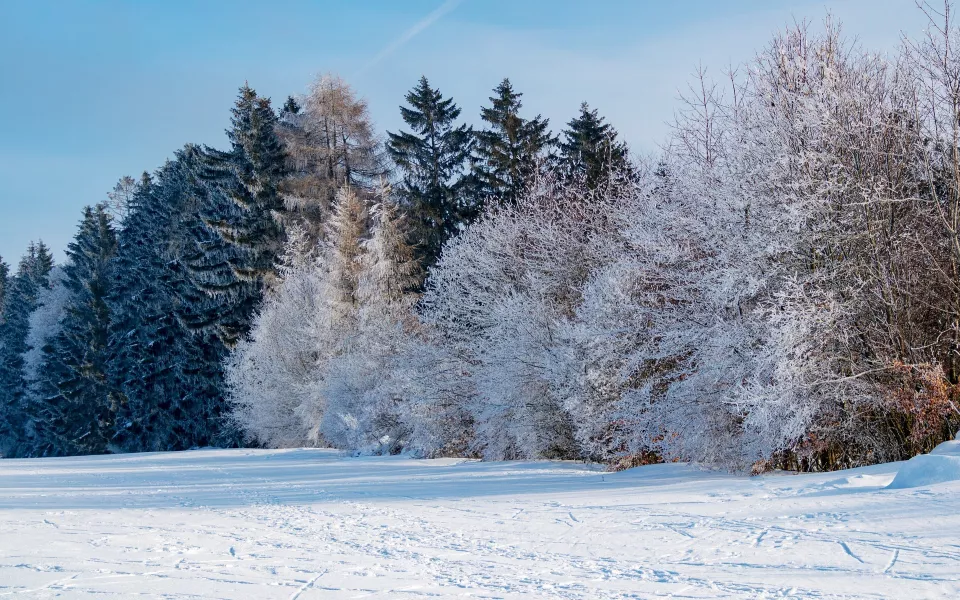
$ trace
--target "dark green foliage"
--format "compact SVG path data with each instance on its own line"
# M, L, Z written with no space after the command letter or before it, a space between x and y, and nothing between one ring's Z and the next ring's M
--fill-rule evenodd
M287 114L295 115L300 113L301 107L297 102L292 96L288 96L281 110L281 116Z
M494 91L495 95L490 98L492 106L481 108L481 117L487 124L487 128L477 134L475 174L476 184L475 193L486 199L514 202L521 197L530 181L540 168L550 162L549 153L556 141L548 130L549 121L539 115L529 120L521 117L519 113L522 106L521 93L514 91L509 79L504 79Z
M36 455L62 455L104 453L113 434L116 409L107 375L108 345L111 316L108 300L113 283L113 260L117 247L117 238L105 206L99 205L94 208L86 207L77 235L67 250L68 261L64 267L64 285L69 292L59 332L44 348L44 359L39 373L40 381L34 383L34 397L29 409L35 438L21 453Z
M438 89L432 89L426 77L421 77L417 85L405 98L410 107L400 106L402 117L413 132L388 133L387 149L393 160L403 171L403 180L397 192L411 227L412 242L416 248L421 265L425 269L431 267L439 257L443 243L471 221L477 211L476 199L465 194L465 171L473 146L473 131L467 126L454 124L461 112L452 99L444 99Z
M278 188L285 174L284 151L276 132L277 120L268 99L258 97L253 89L245 84L232 111L231 128L227 132L233 148L228 152L220 152L210 149L203 153L205 168L199 174L206 184L207 191L202 194L200 209L205 224L219 236L222 243L212 239L201 240L204 257L190 265L196 273L195 279L210 295L218 298L222 316L216 324L216 332L228 346L232 346L247 331L254 312L260 302L265 284L269 284L275 276L276 264L286 238L282 223L284 204Z
M180 450L196 446L232 444L234 437L225 419L226 406L222 396L222 360L227 350L213 330L192 330L186 325L208 309L209 296L199 289L184 261L197 252L196 232L205 230L197 209L205 188L197 182L198 150L189 146L159 172L154 180L143 178L119 241L111 306L114 314L110 340L110 368L118 406L117 433L113 442L118 449L128 451Z
M27 254L22 258L16 275L9 279L4 296L3 322L0 326L0 454L6 456L20 443L24 436L26 421L24 406L26 387L22 374L23 353L27 351L27 341L29 315L36 307L40 291L48 285L48 277L53 265L52 255L43 242L30 243Z
M0 256L0 326L2 326L4 319L4 312L6 292L9 284L9 267Z
M591 110L585 101L581 106L578 117L570 121L563 133L563 139L560 143L560 160L559 169L562 177L581 181L591 188L595 188L601 182L613 171L620 172L629 168L627 145L617 140L617 131L601 117L596 109Z

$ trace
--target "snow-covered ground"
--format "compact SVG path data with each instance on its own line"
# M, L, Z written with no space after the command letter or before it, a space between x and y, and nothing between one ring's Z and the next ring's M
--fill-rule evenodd
M583 464L550 462L498 463L392 458L347 458L325 450L214 450L173 453L56 459L0 461L0 598L249 598L253 599L366 598L767 598L960 598L960 482L884 490L906 462L822 475L775 475L753 478L701 471L682 465L659 465L611 474Z

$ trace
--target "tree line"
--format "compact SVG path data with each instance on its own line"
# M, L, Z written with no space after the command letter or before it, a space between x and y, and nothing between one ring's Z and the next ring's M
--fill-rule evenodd
M487 202L512 201L522 193L523 181L537 169L591 169L615 131L585 105L568 127L566 148L548 133L546 119L520 117L521 96L506 79L495 89L491 108L482 109L483 131L457 122L461 109L422 78L406 98L401 114L410 131L389 134L385 143L377 135L364 102L341 78L328 74L315 81L306 94L289 98L279 110L245 84L232 111L228 151L188 144L156 172L136 180L125 176L102 204L86 208L64 264L55 266L50 250L42 242L31 245L14 274L0 260L0 447L4 456L49 456L110 452L176 450L200 446L231 446L254 442L231 408L229 367L268 304L283 295L290 268L326 258L328 268L341 259L341 292L355 302L353 285L361 254L381 252L380 279L400 268L403 295L420 293L443 244L473 220ZM405 266L388 262L401 255L410 263ZM618 143L618 160L626 161L625 147ZM331 244L339 248L339 259L328 255Z
M268 447L325 446L356 452L507 459L548 458L595 460L619 467L681 459L741 470L827 470L901 459L929 450L960 430L960 76L952 49L960 40L947 3L941 13L925 7L932 26L922 40L907 40L894 56L872 53L846 38L829 18L820 30L802 22L778 34L754 59L715 82L701 69L679 102L672 133L658 154L632 157L615 129L586 104L557 136L542 116L526 116L520 95L506 79L494 91L477 130L460 121L460 108L422 78L400 108L407 130L378 137L362 100L339 77L324 76L277 111L245 85L234 109L228 151L188 145L154 175L121 181L108 204L87 209L65 265L55 267L43 244L32 245L15 274L1 278L4 312L0 338L4 456L31 456L250 444Z

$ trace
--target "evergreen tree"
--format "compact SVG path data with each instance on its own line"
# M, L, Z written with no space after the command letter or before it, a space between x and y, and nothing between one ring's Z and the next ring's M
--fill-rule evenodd
M487 129L478 133L474 171L476 182L475 192L483 197L508 202L516 202L524 192L526 187L542 162L549 160L548 153L556 142L548 130L549 121L539 115L529 120L521 117L519 113L522 106L521 93L514 91L509 79L504 79L494 91L495 95L490 98L492 106L481 108L481 117L487 124Z
M282 118L286 115L295 115L300 113L301 107L293 96L288 96L280 112L281 118Z
M9 283L9 267L0 256L0 325L2 325L4 321L4 316L5 298Z
M596 109L591 110L586 102L581 104L579 116L570 121L559 144L560 152L560 174L565 178L582 180L589 188L594 188L613 170L622 170L628 168L628 150L626 144L618 140L616 130L601 117Z
M27 254L21 260L16 275L9 280L9 288L4 295L4 319L0 327L0 454L8 456L23 438L26 418L23 401L26 391L26 385L22 373L23 355L28 349L26 341L29 327L29 315L37 306L39 294L48 284L48 277L53 265L52 255L43 242L30 243Z
M33 453L43 455L104 453L113 434L116 407L112 406L110 388L107 377L107 357L110 316L108 300L113 280L112 270L117 241L111 219L104 204L94 208L86 207L76 238L67 248L68 261L64 268L64 283L69 295L60 324L60 331L44 349L44 358L36 391L40 394L30 412L34 413L37 437Z
M22 374L26 388L24 400L24 422L23 433L16 447L11 449L11 456L44 456L51 453L50 415L47 400L56 395L56 388L49 385L55 378L49 376L56 366L50 363L56 360L53 342L61 331L67 304L71 298L71 293L65 284L66 275L63 266L55 266L49 274L49 287L42 289L38 297L38 306L30 315L28 321L27 350L23 355Z
M285 173L284 152L276 131L277 119L268 99L260 98L248 85L244 85L232 110L231 127L227 132L232 145L230 152L207 151L207 183L216 189L207 195L205 205L202 209L205 223L219 235L225 244L208 244L203 264L194 265L198 281L207 288L209 293L220 298L223 317L217 324L218 335L229 347L247 332L254 312L261 300L264 287L275 280L277 260L283 249L285 235L282 223L284 204L279 188ZM205 279L204 275L214 272L222 275L222 269L216 269L215 265L228 265L230 273L227 279L221 276Z
M465 168L473 148L473 131L467 126L454 124L462 111L450 98L444 99L439 90L431 88L426 77L421 77L416 87L407 94L405 98L410 107L400 107L402 117L413 132L388 133L387 149L394 162L403 170L404 176L397 194L410 222L411 240L416 246L419 259L425 270L437 262L443 243L472 220L476 213L475 199L466 194Z
M192 331L186 324L195 321L196 314L214 312L215 300L199 289L184 261L196 253L196 231L206 231L198 211L197 148L189 147L161 169L155 178L142 178L124 228L120 233L114 268L115 278L109 305L113 315L110 337L109 370L118 408L117 431L113 444L120 449L130 451L177 450L209 445L230 445L233 441L226 419L221 365L226 350L213 329Z

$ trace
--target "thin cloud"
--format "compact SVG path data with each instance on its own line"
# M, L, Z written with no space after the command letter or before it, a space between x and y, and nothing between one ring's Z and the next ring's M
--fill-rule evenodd
M357 77L362 75L392 54L438 20L461 4L464 0L447 0L425 17L405 31L401 36L389 44L384 48L357 73Z

